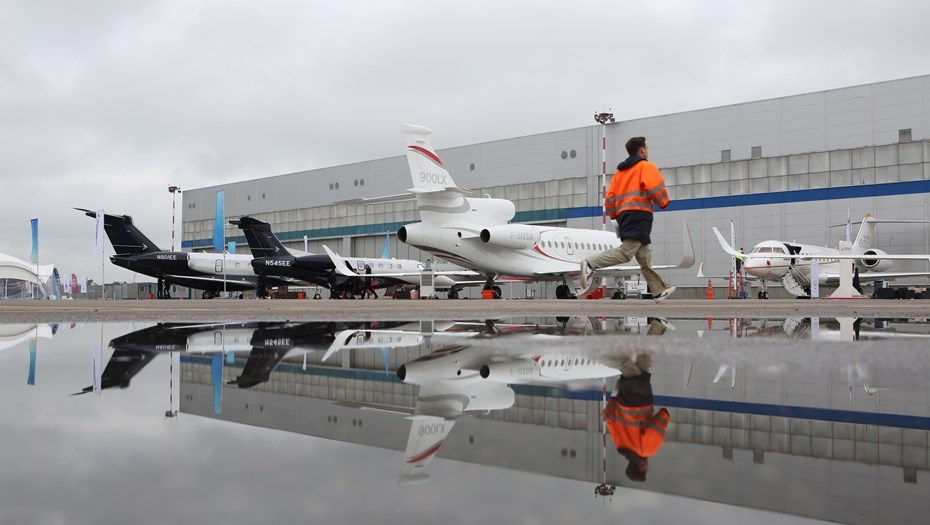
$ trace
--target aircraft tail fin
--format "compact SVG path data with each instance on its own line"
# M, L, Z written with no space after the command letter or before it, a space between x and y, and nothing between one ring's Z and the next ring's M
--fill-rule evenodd
M114 249L116 255L127 255L143 253L152 253L162 251L133 224L132 217L127 215L118 215L104 214L104 229ZM96 218L96 212L88 209L74 208L92 218Z
M859 231L853 244L853 249L855 253L861 253L875 247L875 228L877 224L882 223L907 224L928 224L930 222L922 220L877 219L870 214L866 214L861 223Z
M451 430L455 422L451 420L440 417L420 415L416 415L408 417L412 422L411 428L406 447L404 463L402 469L401 478L411 480L422 478L428 465L437 452Z
M427 138L431 130L422 126L402 124L401 131L412 180L414 193L424 193L440 191L456 187L455 183Z
M233 219L228 222L239 227L243 232L246 238L254 258L267 257L276 257L290 254L274 233L269 223L251 217L245 216L238 219Z

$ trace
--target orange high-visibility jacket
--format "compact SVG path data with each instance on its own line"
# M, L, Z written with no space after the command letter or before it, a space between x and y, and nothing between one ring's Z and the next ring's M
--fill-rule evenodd
M605 206L608 214L613 220L621 213L627 211L641 211L652 213L652 203L663 209L667 207L670 201L664 181L656 165L646 160L641 160L629 168L615 172L605 198Z
M666 430L670 420L670 415L667 409L663 408L653 415L654 408L652 404L644 406L628 407L620 404L616 398L610 398L604 413L610 435L616 448L622 448L630 450L642 457L648 457L654 455L664 443Z

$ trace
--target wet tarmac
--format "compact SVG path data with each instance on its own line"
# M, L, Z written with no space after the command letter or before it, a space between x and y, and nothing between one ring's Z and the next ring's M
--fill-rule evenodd
M487 300L235 300L215 299L210 300L108 300L42 301L10 301L0 303L0 322L101 322L124 321L233 321L290 320L295 321L392 319L399 320L485 318L517 315L584 316L650 316L671 318L692 317L782 317L791 316L814 317L895 317L924 318L930 315L930 300L833 300L825 299L803 300L671 300L658 304L650 300Z

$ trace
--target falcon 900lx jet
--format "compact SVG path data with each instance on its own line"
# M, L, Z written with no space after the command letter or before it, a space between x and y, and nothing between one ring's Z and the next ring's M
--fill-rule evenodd
M494 279L500 276L536 281L561 281L556 290L556 296L561 299L571 298L573 294L569 282L578 278L580 261L606 249L619 246L620 242L614 231L607 231L510 223L516 212L514 202L505 199L465 197L470 191L457 186L426 138L432 131L422 126L402 125L401 129L413 185L409 192L415 196L421 222L408 224L398 230L398 238L403 242L464 267L481 273L486 279L486 289L491 289ZM688 228L685 222L682 227L682 259L678 265L655 265L654 269L689 268L695 261ZM595 277L615 277L635 275L640 272L637 264L614 266L595 270ZM359 203L399 200L400 195L389 197L348 201ZM575 288L580 294L588 291Z
M166 296L170 285L177 285L203 290L202 296L206 299L216 297L223 291L240 291L256 289L259 280L250 263L253 258L249 255L202 253L193 253L161 250L134 225L131 216L104 214L104 228L116 254L109 257L113 264L158 279L159 298ZM96 212L86 209L74 208L92 218L96 218ZM283 284L278 280L272 280L269 284Z

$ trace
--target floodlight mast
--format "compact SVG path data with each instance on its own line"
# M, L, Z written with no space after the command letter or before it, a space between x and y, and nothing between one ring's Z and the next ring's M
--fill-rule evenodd
M594 114L594 118L597 123L601 125L602 129L602 164L600 205L602 209L602 230L606 230L607 218L605 202L606 196L606 124L615 122L614 115L609 111Z

